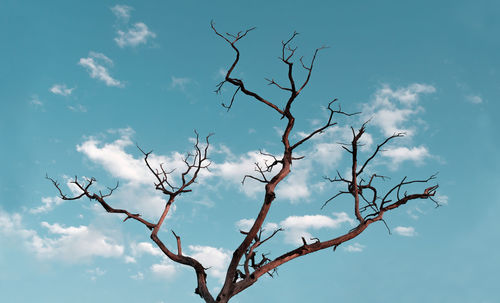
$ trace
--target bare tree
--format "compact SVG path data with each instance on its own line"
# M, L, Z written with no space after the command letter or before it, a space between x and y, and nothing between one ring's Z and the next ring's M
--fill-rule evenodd
M384 192L377 188L377 179L388 178L374 173L367 175L366 168L381 151L383 146L392 140L403 136L403 133L396 133L386 139L377 146L370 156L362 161L359 156L360 141L366 129L367 122L358 129L351 127L352 139L349 144L342 144L342 148L352 156L349 178L342 176L338 171L334 178L324 177L329 181L344 184L344 188L325 202L323 206L341 195L351 196L353 200L353 211L357 222L355 227L341 235L323 240L317 238L309 239L302 238L302 245L273 258L265 254L257 255L257 249L276 235L281 229L277 229L263 237L263 225L276 197L275 191L278 185L290 174L292 163L304 157L294 157L294 152L316 136L338 123L333 120L337 115L352 116L340 108L334 109L338 99L329 102L327 108L329 116L322 126L314 130L297 141L293 141L290 135L294 127L295 119L291 108L294 102L309 82L317 54L324 47L316 49L309 64L300 58L300 68L306 72L305 80L301 83L297 83L294 74L294 56L297 49L290 45L298 33L294 32L288 40L282 42L282 46L280 59L287 68L288 83L284 86L273 79L267 79L269 84L290 95L284 104L274 103L247 87L242 79L232 76L240 58L240 52L236 44L254 28L234 34L220 33L211 22L214 33L228 43L236 55L222 82L217 85L216 93L220 93L225 83L236 88L229 104L222 104L228 111L233 106L237 93L241 92L275 112L280 119L285 119L286 125L281 138L282 146L282 154L278 156L265 153L272 161L264 164L256 164L257 176L246 175L243 180L250 178L263 184L264 192L263 203L249 231L241 231L244 237L240 244L234 251L225 276L224 283L216 298L208 291L206 268L197 260L183 253L180 237L173 231L178 251L171 251L158 236L158 232L163 224L172 205L178 196L192 191L191 187L196 181L201 170L209 167L208 151L210 134L202 144L197 132L193 151L184 157L185 170L179 173L177 177L178 182L174 182L173 171L167 171L163 166L153 167L149 160L150 152L145 152L139 148L144 156L145 164L156 180L155 189L166 195L168 200L158 222L151 222L142 218L140 214L133 214L126 210L111 207L106 200L118 186L111 188L106 193L90 191L95 182L94 178L79 180L76 176L72 182L82 193L71 197L64 194L58 182L48 176L63 200L75 200L85 197L98 202L108 213L117 213L125 215L124 221L133 219L145 225L151 232L150 237L171 261L193 267L197 278L196 293L207 302L227 302L234 296L252 285L262 276L266 274L272 275L279 266L296 258L327 248L336 249L339 245L360 235L371 224L381 220L385 225L384 217L385 213L416 199L430 199L439 205L433 198L439 185L428 186L419 193L408 194L405 190L407 185L418 183L427 183L435 178L435 174L420 180L410 180L405 177L401 181Z

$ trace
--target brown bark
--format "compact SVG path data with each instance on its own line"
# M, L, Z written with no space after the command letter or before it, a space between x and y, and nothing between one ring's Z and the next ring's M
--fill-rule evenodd
M216 92L220 92L224 84L228 83L236 88L229 104L222 104L229 111L234 104L237 93L240 92L278 113L277 118L287 120L282 137L282 155L278 157L270 154L264 154L273 158L273 162L263 167L256 163L256 170L261 176L246 175L243 180L250 178L265 184L262 205L250 230L243 232L244 238L234 251L226 273L224 283L218 295L214 298L208 289L206 279L207 275L205 269L199 261L182 253L181 237L172 231L177 243L177 253L170 251L158 236L158 231L163 224L177 196L191 191L190 187L196 180L201 169L207 168L210 164L207 156L210 136L206 137L205 148L200 147L197 132L193 154L188 154L184 160L186 168L180 175L181 185L172 184L170 176L174 171L166 171L161 164L158 170L150 165L148 158L151 153L142 151L146 165L156 179L155 188L168 196L168 201L158 221L154 223L147 221L138 214L132 214L126 210L112 208L105 200L117 187L109 189L107 194L89 192L95 182L94 178L81 182L76 176L73 182L81 190L81 194L71 197L65 196L56 180L48 177L64 200L75 200L85 197L98 201L107 212L125 214L124 220L133 219L143 224L151 231L150 238L171 261L192 267L196 274L197 284L195 291L205 302L227 302L234 296L252 285L264 274L273 274L279 266L296 258L327 248L335 249L340 245L358 236L371 224L380 221L384 222L384 213L416 199L432 199L438 186L431 186L418 193L400 195L401 189L408 184L419 183L426 183L434 179L435 174L426 179L407 181L406 177L399 183L394 186L382 197L374 184L376 178L386 179L382 175L372 174L366 183L364 170L388 142L404 135L399 133L386 138L364 162L360 162L358 152L359 142L365 132L367 122L363 124L359 130L352 129L352 141L342 147L352 155L351 178L346 180L338 171L334 178L325 178L330 181L343 183L348 188L334 195L324 203L323 207L340 195L351 195L354 201L353 206L355 216L358 222L356 227L342 235L322 241L316 238L310 244L303 238L303 245L270 260L264 253L257 261L257 250L260 246L273 238L281 229L276 230L266 238L262 237L262 227L276 197L275 190L284 179L290 174L292 163L304 157L294 157L294 151L314 137L338 123L333 120L336 115L350 116L358 113L348 114L339 107L333 110L336 98L328 104L329 117L324 124L296 142L291 142L290 136L295 124L295 118L292 110L294 102L310 81L317 54L323 47L316 49L308 66L300 59L301 67L307 75L301 84L296 84L293 58L297 49L290 45L298 33L295 33L286 41L282 41L281 60L287 68L288 85L279 84L274 79L268 80L270 84L290 95L282 105L270 101L246 86L243 80L232 76L240 58L240 51L235 44L255 28L235 34L220 34L212 22L211 26L216 35L226 41L235 52L235 58L227 72L223 81L218 84ZM273 174L273 168L279 169Z

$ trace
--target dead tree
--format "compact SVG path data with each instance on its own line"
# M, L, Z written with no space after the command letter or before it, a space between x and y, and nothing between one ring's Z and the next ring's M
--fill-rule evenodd
M324 240L316 238L309 242L302 237L302 245L273 258L265 254L257 255L257 249L276 235L281 229L274 230L268 237L263 237L262 227L276 197L275 191L278 185L290 174L292 163L304 157L294 157L294 152L299 149L311 139L338 123L333 120L337 115L352 116L340 108L334 109L337 99L330 102L327 107L329 117L323 125L295 142L290 137L296 120L292 110L294 102L309 82L317 54L322 48L316 49L309 64L304 63L303 57L299 59L300 65L307 75L302 83L297 83L294 74L294 57L296 50L290 43L297 35L296 31L288 40L282 42L280 59L287 69L288 82L285 86L272 79L267 79L269 84L287 93L289 97L284 104L272 102L246 86L243 80L233 75L240 58L240 52L236 44L254 28L234 34L220 33L212 22L211 26L215 34L224 40L234 51L236 56L225 76L224 80L217 85L216 93L220 93L224 84L232 85L235 89L229 104L221 104L229 111L233 105L236 95L240 92L275 112L278 119L285 119L286 125L281 138L282 146L282 153L279 157L268 154L274 161L263 166L256 163L256 170L260 176L248 175L244 177L263 183L264 195L262 205L249 231L241 231L244 237L240 244L234 251L226 273L224 284L215 298L208 290L206 268L197 260L183 253L180 237L172 230L177 246L177 252L169 250L162 240L158 238L158 231L164 222L171 207L179 195L191 192L190 186L195 183L201 170L209 167L210 163L207 155L210 135L206 137L205 143L201 144L197 133L193 151L184 158L185 170L179 174L180 184L174 184L172 177L173 171L167 171L162 165L153 168L148 158L152 152L143 152L145 164L156 179L155 188L167 196L168 200L160 217L157 222L151 222L142 218L140 214L133 214L126 210L113 208L105 201L117 187L112 188L106 193L90 191L95 181L94 177L83 181L76 178L72 181L82 193L72 197L65 195L62 191L58 182L48 176L63 200L75 200L85 197L98 202L108 213L117 213L125 215L124 220L133 219L145 225L150 231L150 237L171 261L193 267L198 281L194 292L207 302L227 302L234 296L252 285L262 276L266 274L272 275L279 266L296 258L321 250L329 248L335 249L341 244L358 236L371 224L380 221L385 223L384 218L385 213L416 199L433 199L438 185L426 187L419 193L408 194L405 190L406 185L417 183L427 183L435 178L435 174L420 180L409 180L405 178L384 192L377 189L376 181L386 177L376 174L367 175L366 168L388 142L402 136L400 132L387 138L377 146L370 156L363 160L359 159L360 140L365 132L366 122L358 129L352 128L352 142L341 146L352 156L351 177L345 178L338 171L334 178L325 177L328 181L343 183L346 189L340 191L324 203L323 207L332 200L342 195L352 196L353 202L353 211L357 222L355 227L344 234Z

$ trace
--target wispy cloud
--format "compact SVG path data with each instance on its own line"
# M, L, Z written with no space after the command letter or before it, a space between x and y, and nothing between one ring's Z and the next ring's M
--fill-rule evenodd
M125 85L118 80L114 79L109 73L108 69L104 65L112 66L113 62L112 60L103 54L90 51L88 58L80 58L78 65L82 66L86 68L91 78L97 79L104 82L107 86L122 87Z
M179 77L171 76L171 80L170 87L173 89L179 89L182 91L184 91L185 90L187 85L191 83L193 81L189 78L185 77Z
M357 243L346 245L348 246L343 247L344 250L348 252L360 252L364 250L365 246L360 244L356 242Z
M63 96L70 96L75 88L67 88L66 84L55 84L48 90L54 94L60 95Z
M449 197L447 195L441 194L436 194L435 199L440 205L448 205L449 201Z
M111 6L111 10L116 17L121 20L125 22L128 22L129 18L130 20L131 12L134 9L130 6L124 5L116 5L112 7Z
M28 211L33 214L44 213L46 213L52 210L57 206L61 205L66 201L57 196L52 196L54 197L42 197L41 201L42 203L43 204L39 206L31 209ZM80 189L73 183L70 181L72 181L69 177L65 176L65 184L67 188L72 194L77 195L81 193Z
M398 226L392 230L397 234L401 236L410 237L416 236L417 234L414 228L415 227L408 226L410 227Z
M146 44L149 38L156 38L156 34L148 29L147 25L141 22L137 22L132 27L125 31L119 30L117 32L118 36L114 39L117 44L122 48L128 46L134 47L140 44Z
M466 100L470 102L471 103L475 104L479 104L483 103L483 98L482 100L481 96L477 95L468 95L467 97L466 95Z
M41 101L40 100L38 96L36 95L32 95L30 100L30 104L34 105L35 106L43 106L43 102Z
M86 107L82 106L84 105L78 104L73 106L71 105L69 105L68 108L69 109L74 112L87 112L87 111Z
M42 197L41 201L43 205L37 207L29 210L29 212L34 214L47 212L51 210L56 206L61 204L65 201L61 199L62 198L55 196L57 197Z
M129 278L131 278L135 280L143 280L144 278L144 274L141 272L137 272L137 274L129 276L131 277Z
M100 276L103 276L106 272L107 271L100 269L102 268L97 267L94 269L90 269L86 271L90 276L90 278L93 282L94 281Z

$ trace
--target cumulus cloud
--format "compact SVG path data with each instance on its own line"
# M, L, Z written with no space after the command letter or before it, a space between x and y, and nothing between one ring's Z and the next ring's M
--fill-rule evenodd
M205 268L209 268L208 270L211 275L216 278L224 279L226 270L229 263L232 252L228 250L221 248L217 248L209 246L189 245L190 255L192 257L199 261Z
M169 260L165 258L163 258L161 262L157 264L153 264L150 268L153 273L154 274L159 277L168 279L173 277L176 274L177 270L175 265Z
M135 255L140 256L143 254L148 254L154 256L162 256L164 255L162 251L157 247L152 245L152 243L146 242L141 242L137 243L132 243L131 246L132 253Z
M310 167L299 169L295 169L284 181L277 189L276 194L278 198L286 199L294 203L302 201L310 196L311 194L307 181L308 181L310 171Z
M117 244L114 240L106 236L99 231L89 226L69 227L65 227L57 223L51 224L42 221L41 225L47 229L55 237L51 238L47 237L46 238L33 240L32 244L39 256L43 258L52 258L63 259L69 261L85 260L95 256L106 257L120 257L123 253L124 249L122 245Z
M121 178L136 183L148 183L152 180L150 175L145 167L144 163L138 158L134 158L134 156L126 152L125 148L132 145L131 137L134 133L131 128L118 130L121 137L110 143L104 143L92 137L83 142L83 143L76 146L77 151L82 153L86 156L93 162L101 166L115 177Z
M259 163L263 168L265 166L266 160L270 165L273 161L271 157L263 155L257 151L251 151L237 157L232 154L230 150L226 148L224 151L226 158L224 162L216 163L212 163L210 176L221 178L234 186L235 185L242 190L244 194L250 197L255 197L257 193L261 192L262 188L262 184L258 182L253 182L253 180L247 179L243 185L241 183L245 175L255 175L255 163Z
M156 38L156 34L148 29L147 25L141 22L136 23L130 28L126 31L118 30L117 32L118 36L114 39L117 44L122 48L128 46L134 47L140 44L146 44L149 38Z
M131 15L131 11L134 9L132 7L125 5L116 5L112 7L111 6L111 10L116 17L121 20L127 23Z
M346 245L348 246L343 247L344 250L348 252L360 252L364 250L365 246L360 244L356 242L357 243Z
M122 207L126 208L130 211L139 211L145 216L150 218L158 215L163 209L166 202L162 194L152 189L152 185L156 180L145 164L142 156L137 157L127 151L128 148L134 145L132 139L134 132L130 127L125 129L113 130L108 131L113 135L117 135L120 137L109 143L105 143L93 137L89 138L82 143L77 145L76 149L83 154L92 162L102 167L114 177L124 181L125 184L118 189L109 199L115 202ZM174 152L167 156L154 154L150 154L148 158L152 167L159 168L161 162L166 170L185 171L185 166L183 159L184 155L178 152ZM172 178L170 181L174 184L179 181L178 174L172 174ZM175 203L170 212L174 212L176 208Z
M90 137L81 144L76 147L77 151L82 153L86 156L93 162L101 166L115 177L137 184L151 184L154 179L152 174L145 165L142 157L136 157L126 151L127 148L134 145L132 138L134 130L130 128L114 130L107 131L112 134L118 134L119 138L110 143L104 143L94 137ZM168 171L174 169L178 170L184 168L183 155L177 152L175 152L168 156L157 155L152 153L148 158L153 167L158 167L162 162Z
M354 220L348 216L344 211L339 213L333 213L334 218L322 215L291 216L280 222L280 226L284 229L285 242L292 244L302 244L302 236L307 240L313 237L308 230L313 229L317 230L324 228L335 229L339 228L344 223L354 224Z
M118 80L115 79L110 75L108 70L104 65L112 66L113 61L103 54L90 51L88 58L80 58L78 65L84 67L88 72L91 78L97 79L104 82L107 86L122 87L125 85Z
M263 178L256 170L256 162L264 171L267 165L273 164L274 160L271 156L263 154L258 151L250 151L242 155L236 156L226 147L219 152L225 154L225 160L218 163L212 162L210 173L208 176L219 178L226 182L223 183L238 187L247 197L255 198L263 189L262 183L247 177L243 185L241 182L246 175L250 175L259 178ZM292 173L277 187L276 194L277 198L290 200L292 203L303 200L309 197L311 193L308 184L307 184L311 169L309 160L301 160L294 163L294 168Z
M392 230L397 234L401 236L410 237L416 236L417 234L414 228L412 227L397 226L397 227Z
M68 96L72 94L72 91L76 88L66 88L68 87L64 84L55 84L50 88L50 92L53 92L51 93L63 96Z
M425 84L414 83L406 87L398 88L394 90L388 85L384 85L375 92L373 100L364 106L362 119L365 121L371 118L372 123L380 128L382 132L385 136L390 136L395 133L399 132L403 132L411 136L415 130L412 126L406 125L410 118L423 111L423 108L418 103L419 99L422 94L434 93L436 90L433 86Z
M105 235L100 231L91 226L75 226L65 227L57 223L51 224L47 222L42 222L41 226L47 229L49 235L42 237L37 231L24 228L22 221L22 216L18 214L10 214L4 211L0 210L0 233L8 237L14 237L21 240L37 257L44 259L52 259L63 260L69 262L75 262L88 260L94 257L118 257L122 256L124 249L122 245L117 244L115 240Z
M431 156L427 148L423 146L415 147L410 148L404 147L389 148L383 151L382 154L383 156L391 159L392 163L396 166L402 162L407 161L412 161L418 164L422 163L424 159L425 159Z

